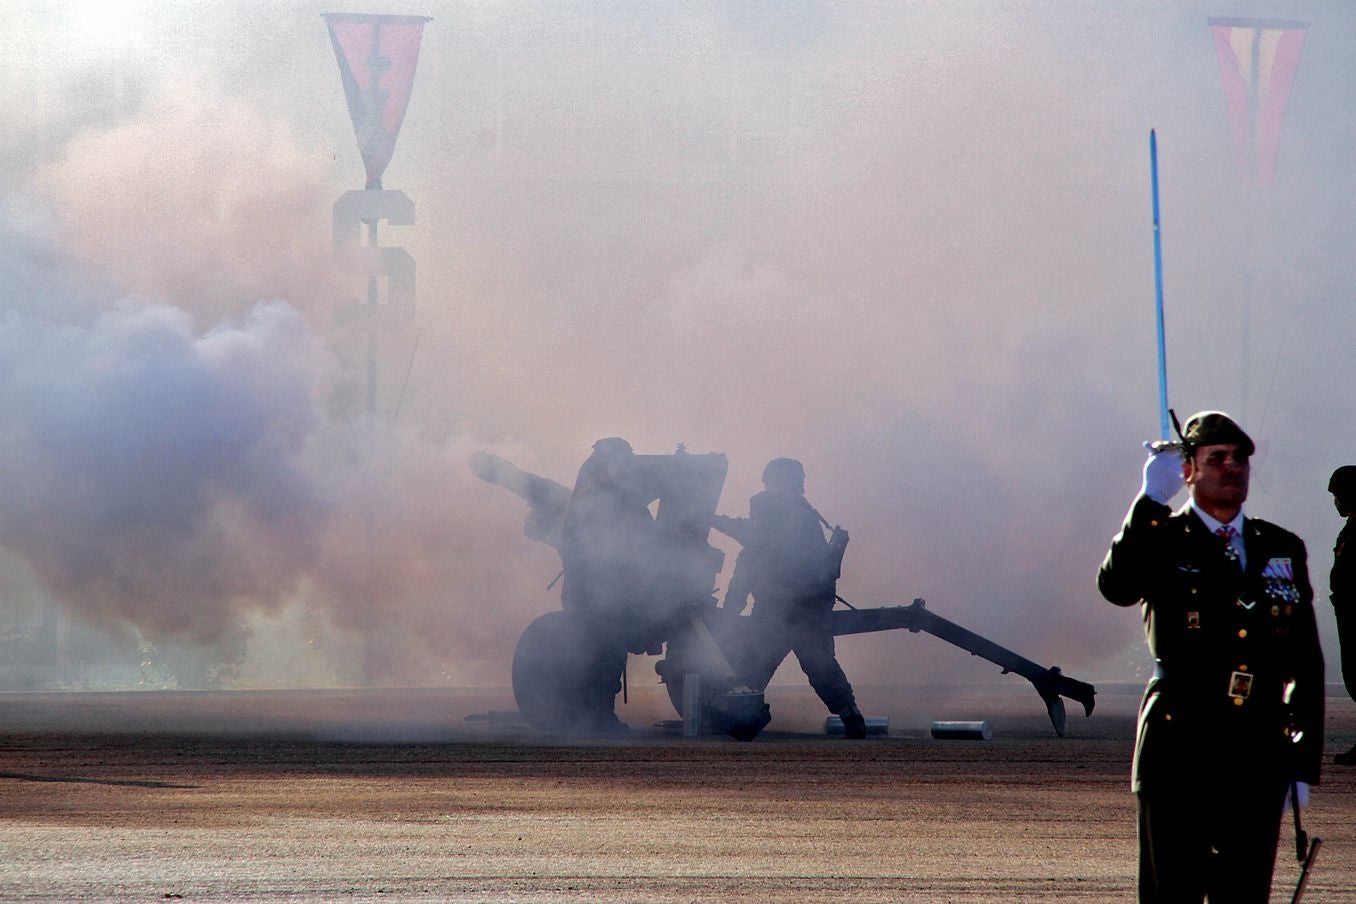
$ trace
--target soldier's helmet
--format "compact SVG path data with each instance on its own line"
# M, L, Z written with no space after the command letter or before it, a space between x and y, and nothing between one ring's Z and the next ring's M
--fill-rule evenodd
M1343 502L1356 503L1356 465L1346 465L1338 468L1332 473L1328 486L1328 491Z
M593 446L593 452L598 458L608 460L624 460L634 455L633 449L629 442L619 437L608 437L597 440Z
M798 460L787 458L777 458L767 464L762 475L762 481L767 488L803 494L805 475L803 466Z
M1207 410L1196 413L1187 420L1182 437L1189 450L1208 445L1229 444L1237 444L1246 455L1251 456L1255 451L1255 445L1252 440L1230 416L1220 411Z
M575 486L593 487L601 485L618 485L628 472L635 458L633 450L629 442L619 437L609 437L601 439L594 443L592 453L581 469Z

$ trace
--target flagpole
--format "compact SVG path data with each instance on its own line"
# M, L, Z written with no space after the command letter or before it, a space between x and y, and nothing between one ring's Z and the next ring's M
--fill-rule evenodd
M1156 134L1151 128L1150 139L1150 149L1155 285L1159 400L1160 440L1170 441L1166 362L1160 213Z
M1250 82L1247 94L1250 158L1247 162L1250 176L1245 182L1245 234L1243 278L1240 349L1240 415L1243 423L1249 423L1251 356L1251 305L1253 260L1252 251L1253 224L1256 214L1255 187L1259 166L1260 151L1258 130L1261 102L1259 95L1260 79L1260 54L1262 29L1253 30L1249 59Z
M366 589L369 611L362 668L365 685L377 683L382 623L378 621L378 525L381 467L377 430L381 371L379 330L397 314L411 315L415 295L413 259L402 249L380 246L379 225L382 219L405 225L414 223L413 204L402 192L382 190L382 174L391 157L409 98L423 27L430 17L348 13L324 13L366 176L364 190L347 193L335 206L336 244L348 251L348 243L360 244L359 222L366 226L366 255L352 255L348 267L367 271L366 302L356 306L366 333L365 431L362 444L369 488L363 518L366 545Z
M1236 215L1245 221L1239 273L1239 413L1246 424L1251 415L1251 328L1253 300L1257 282L1254 254L1265 189L1271 178L1284 108L1290 96L1308 23L1303 21L1226 17L1213 17L1206 19L1214 39L1244 192Z
M376 636L380 626L374 622L377 609L377 551L376 508L378 491L376 434L378 373L377 326L379 295L379 284L377 274L369 274L366 316L367 336L367 373L366 377L365 438L368 493L364 514L364 526L366 550L366 572L365 579L369 608L367 629L364 636L363 682L366 687L375 686L378 675L378 653ZM367 220L368 247L378 247L378 219Z

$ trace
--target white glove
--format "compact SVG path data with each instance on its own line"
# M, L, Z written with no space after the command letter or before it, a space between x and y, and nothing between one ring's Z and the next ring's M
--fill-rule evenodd
M1145 447L1151 452L1144 466L1141 493L1165 506L1184 487L1183 464L1184 460L1180 448L1171 447L1155 452L1151 442L1144 442Z

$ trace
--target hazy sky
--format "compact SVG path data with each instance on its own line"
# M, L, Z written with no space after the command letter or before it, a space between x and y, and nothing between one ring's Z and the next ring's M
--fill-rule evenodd
M1356 329L1349 261L1356 228L1355 8L1346 3L652 2L502 3L10 2L0 12L0 539L9 587L46 596L83 621L209 645L240 620L306 611L345 631L381 630L384 681L505 683L514 638L531 618L558 605L555 552L521 537L523 504L469 474L467 455L483 448L567 484L597 437L622 434L641 452L720 451L731 457L721 511L743 515L765 461L784 454L804 461L810 501L853 533L839 593L860 606L927 598L931 609L1070 674L1127 678L1142 645L1139 614L1101 602L1093 575L1139 483L1142 447L1158 430L1148 134L1159 133L1170 398L1179 415L1214 406L1234 412L1262 445L1248 512L1292 528L1307 541L1330 662L1337 656L1325 582L1338 521L1324 488L1332 467L1356 460L1346 339ZM339 275L331 254L331 208L364 177L322 11L430 15L404 129L383 183L415 201L417 225L382 227L382 243L405 247L418 263L416 319L385 327L378 349L377 451L366 451L364 335L343 311L362 290ZM1286 17L1310 22L1271 187L1251 194L1236 168L1208 16ZM972 678L993 671L936 640L897 634L841 640L842 660L859 684L921 679L926 668Z

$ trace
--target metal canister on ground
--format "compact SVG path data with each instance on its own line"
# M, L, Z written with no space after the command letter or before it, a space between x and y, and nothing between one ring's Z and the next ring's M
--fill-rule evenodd
M992 728L989 721L932 721L931 726L931 734L934 739L945 740L990 740L992 736Z

